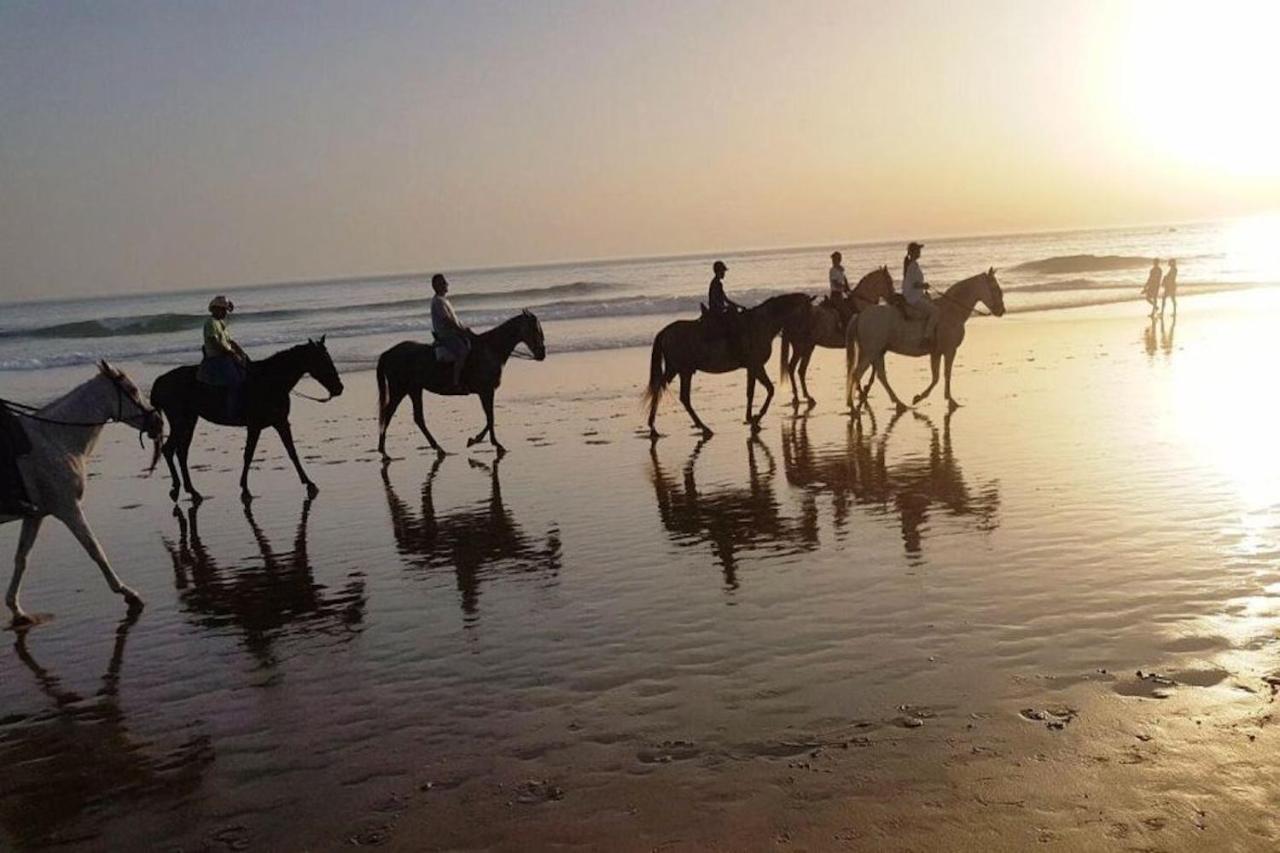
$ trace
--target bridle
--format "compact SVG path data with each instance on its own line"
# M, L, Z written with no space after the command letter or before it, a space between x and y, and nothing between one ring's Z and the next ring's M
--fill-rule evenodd
M112 422L126 423L144 434L147 430L145 424L141 425L130 422L136 419L145 419L157 414L155 410L139 402L126 392L120 379L113 373L106 373L116 390L116 414L101 421L85 422L66 421L39 415L36 407L1 398L0 405L11 411L15 416L50 425L81 428L98 428ZM124 402L127 397L138 410L136 414L126 417L124 413Z

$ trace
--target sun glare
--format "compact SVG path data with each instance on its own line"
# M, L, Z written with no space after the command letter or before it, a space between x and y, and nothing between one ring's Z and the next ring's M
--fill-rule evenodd
M1274 108L1271 89L1280 78L1280 53L1275 42L1280 35L1280 4L1269 2L1237 3L1151 3L1138 4L1131 15L1125 75L1127 113L1137 123L1134 132L1147 144L1182 164L1246 177L1280 175L1280 112Z
M1237 268L1257 271L1262 283L1280 282L1280 211L1239 220L1229 225L1223 237L1223 250Z

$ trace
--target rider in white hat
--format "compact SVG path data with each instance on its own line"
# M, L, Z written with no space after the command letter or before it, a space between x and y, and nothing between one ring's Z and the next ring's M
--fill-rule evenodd
M235 418L239 407L239 390L244 378L249 359L248 354L231 338L226 321L228 316L234 309L234 303L222 294L211 299L208 308L211 316L205 321L203 329L203 360L198 373L198 380L207 384L229 388L227 407L229 416Z

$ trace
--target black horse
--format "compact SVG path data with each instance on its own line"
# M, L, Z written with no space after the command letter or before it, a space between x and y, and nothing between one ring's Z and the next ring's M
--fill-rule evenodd
M431 345L410 341L401 342L379 356L376 371L379 394L379 435L378 450L385 462L390 459L385 449L386 432L391 419L405 395L410 396L415 422L433 449L440 455L446 453L425 425L422 394L424 390L440 395L479 395L486 418L486 426L466 443L469 447L481 442L487 435L499 454L505 453L505 448L498 442L494 428L494 395L501 382L503 368L517 345L524 343L538 361L544 360L546 353L542 327L534 314L526 310L481 334L471 333L471 348L458 386L453 385L453 364L436 360L435 348Z
M247 433L240 484L242 500L250 500L248 473L260 434L268 426L276 430L309 496L315 497L319 490L304 471L296 451L289 421L290 393L303 376L310 375L334 397L343 393L343 384L321 337L279 352L264 360L250 363L242 395L242 412L233 420L226 411L226 389L210 386L196 380L197 366L175 368L156 379L151 391L151 404L168 418L172 432L162 447L173 481L169 496L176 501L180 492L178 471L174 461L175 454L181 468L182 484L194 502L204 499L192 486L188 466L188 453L199 418L222 425L247 427Z

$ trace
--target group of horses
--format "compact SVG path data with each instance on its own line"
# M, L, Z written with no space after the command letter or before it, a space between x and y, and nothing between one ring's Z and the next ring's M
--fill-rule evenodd
M660 438L655 422L661 398L677 375L680 380L679 396L695 427L707 438L713 433L696 412L691 403L692 377L697 372L717 374L746 369L747 373L746 423L757 433L775 393L766 370L775 337L781 336L781 381L793 385L793 406L799 408L801 389L810 409L817 403L808 390L806 372L814 350L819 346L846 350L846 400L852 414L858 416L877 377L899 411L907 409L888 381L884 356L889 352L915 357L930 356L932 382L913 398L913 405L927 398L938 382L940 366L945 366L945 396L952 410L959 405L950 391L955 355L964 338L966 322L980 301L997 318L1005 313L1004 298L993 268L961 281L941 293L936 301L937 325L931 340L925 340L924 320L908 316L899 305L892 304L893 281L887 267L881 266L866 274L847 297L848 307L843 311L828 298L815 305L814 298L801 292L774 296L734 317L735 335L708 336L703 321L680 320L660 330L652 345L648 383L644 395L651 438ZM760 411L752 414L756 382L765 388L766 396ZM875 373L863 388L859 382L869 367Z
M343 384L322 336L249 364L238 413L227 409L227 390L198 382L196 366L177 367L154 380L148 404L126 374L103 361L94 377L47 406L20 411L31 448L17 463L31 502L66 525L100 569L110 589L124 598L131 613L142 607L142 598L117 577L80 509L86 480L85 460L108 422L126 423L154 441L151 471L164 456L171 478L170 499L177 501L183 488L194 504L204 499L192 483L187 458L198 420L247 429L240 483L242 500L251 500L248 476L261 432L275 430L310 498L319 491L299 460L290 425L290 396L304 376L314 378L333 398L343 393ZM680 398L695 426L708 438L712 432L691 407L692 374L747 370L746 421L756 433L775 393L766 371L775 336L782 335L782 381L798 381L810 408L815 404L804 377L816 346L846 349L846 397L853 414L859 414L871 387L858 384L870 366L900 411L906 408L889 384L885 369L885 352L931 357L933 381L913 402L924 400L937 383L940 362L945 362L946 396L952 408L951 370L969 316L980 301L997 317L1005 311L994 268L958 283L939 296L937 332L931 342L923 341L922 324L885 302L893 293L892 277L885 266L865 275L850 295L849 319L828 301L818 304L806 293L774 296L736 317L733 335L708 335L705 322L686 320L670 323L655 336L645 397L650 435L657 439L655 420L660 399L675 377L680 376ZM474 335L460 383L453 382L453 364L437 359L434 345L405 341L382 353L375 368L378 393L378 451L386 463L386 427L406 396L411 400L414 421L434 451L445 452L425 423L423 393L479 396L486 424L468 443L468 447L488 439L499 455L505 452L494 430L494 395L506 364L522 343L539 362L547 355L541 323L527 309L486 332ZM0 516L0 523L22 520L12 579L5 598L16 625L31 621L18 602L26 561L45 517ZM764 387L767 395L759 411L752 414L756 382ZM799 406L799 394L793 390L793 405Z

